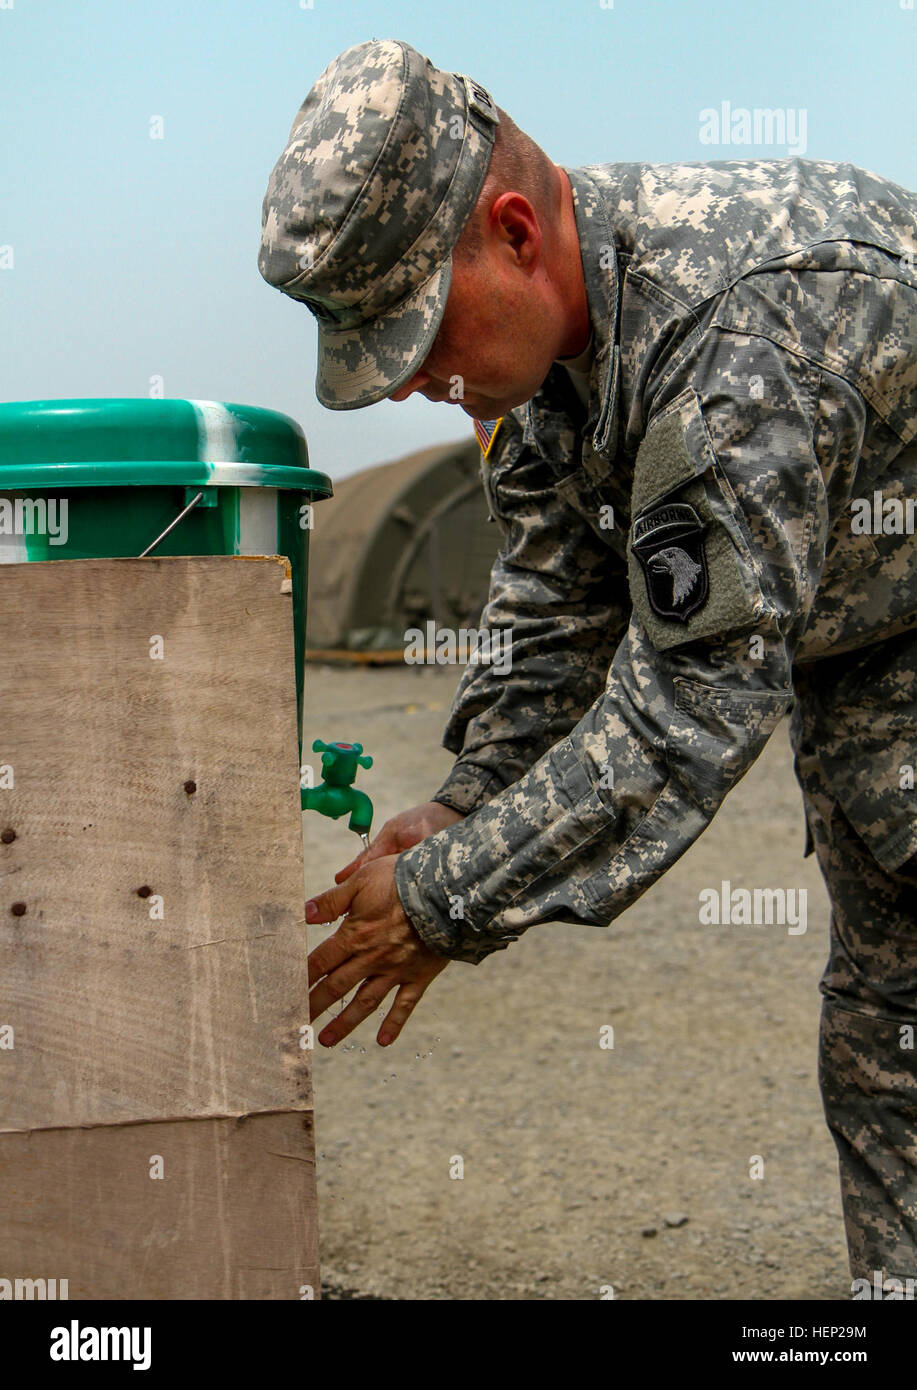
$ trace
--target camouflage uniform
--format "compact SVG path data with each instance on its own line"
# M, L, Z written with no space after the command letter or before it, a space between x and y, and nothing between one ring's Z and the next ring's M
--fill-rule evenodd
M444 740L458 760L436 798L471 815L399 856L394 874L404 908L423 940L440 955L477 963L539 921L609 924L691 845L791 707L791 732L810 835L832 898L831 955L822 983L821 1081L828 1120L838 1146L853 1273L910 1276L917 1266L917 1076L909 1034L917 1023L917 825L913 793L917 588L912 535L900 529L857 530L851 515L862 499L899 502L917 497L917 196L852 166L789 160L670 166L608 165L569 170L595 350L586 406L566 369L556 364L533 399L501 422L482 471L492 510L505 531L482 624L513 633L511 674L471 664L462 678ZM454 246L481 189L500 116L491 95L468 76L443 72L403 41L377 40L350 48L330 63L301 106L264 198L259 266L267 281L310 308L318 323L318 398L331 409L356 409L387 397L416 373L434 340L447 302Z
M511 676L469 664L460 683L443 742L458 758L436 799L472 816L399 855L394 873L404 909L425 943L440 955L475 963L542 921L608 924L640 896L697 838L787 711L810 835L832 899L830 960L822 982L821 1082L827 1117L838 1148L853 1273L912 1275L917 1271L917 1071L906 1028L917 1024L917 814L906 770L914 761L917 582L913 534L859 534L850 522L853 499L917 497L917 196L852 166L794 160L663 166L612 164L569 171L596 352L587 411L557 364L532 400L503 419L481 470L492 511L505 532L481 626L513 629Z

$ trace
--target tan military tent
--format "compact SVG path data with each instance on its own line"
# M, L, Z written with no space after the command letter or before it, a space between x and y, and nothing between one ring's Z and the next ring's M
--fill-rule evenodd
M503 536L498 525L488 521L488 509L480 478L481 453L474 439L426 449L335 481L333 497L315 508L309 563L308 648L362 651L403 650L406 630L432 619L438 626L455 628L475 626L487 597L490 569Z

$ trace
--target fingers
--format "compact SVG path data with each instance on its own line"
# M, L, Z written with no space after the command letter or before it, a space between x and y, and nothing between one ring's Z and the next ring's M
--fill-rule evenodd
M361 867L363 856L362 852L335 874L335 882L339 884L345 881L357 868Z
M385 822L374 842L335 874L335 882L344 883L360 867L378 858L403 852L428 836L464 818L464 814L437 802L429 802L401 813Z
M391 822L386 822L374 841L345 866L335 874L335 882L341 883L351 876L356 870L378 858L391 854L398 853L403 846L396 829L390 828Z
M371 977L366 980L340 1015L327 1025L318 1036L318 1041L324 1046L331 1046L345 1037L380 1006L397 981L390 977Z
M350 970L352 961L361 961L364 966L375 963L380 970L401 966L422 944L405 916L394 882L392 857L367 867L347 883L320 895L305 906L308 921L329 921L348 908L347 915L334 934L318 945L308 956L310 986L346 963Z
M335 921L348 910L356 889L354 885L349 884L328 890L307 901L305 907L306 921L313 923L326 923Z
M382 1046L389 1045L398 1037L405 1023L425 991L430 981L429 979L412 981L401 986L377 1036L378 1043Z
M388 843L381 833L379 838L347 865L335 874L336 883L342 883L357 870L373 860L396 851L388 847Z
M308 954L307 963L310 990L318 985L326 976L338 981L346 979L345 987L329 994L325 1003L313 1014L313 1018L336 999L341 997L357 982L368 974L367 968L382 946L366 936L364 923L363 931L348 918L335 933Z
M308 955L307 962L310 987L317 984L324 976L335 970L353 955L353 943L342 927L332 936L323 942Z
M332 967L321 976L316 974L315 983L310 969L310 1022L315 1020L335 1002L342 998L356 985L370 977L372 969L371 960L365 953L352 955L352 944L343 946L344 959L338 968Z

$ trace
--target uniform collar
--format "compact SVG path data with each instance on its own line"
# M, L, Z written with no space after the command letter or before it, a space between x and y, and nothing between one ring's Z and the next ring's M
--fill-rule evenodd
M584 466L588 467L592 452L613 456L616 446L617 400L620 364L620 355L617 334L619 302L619 280L615 237L604 200L594 180L585 169L564 169L571 185L589 313L594 336L595 354L590 381L588 416L583 434L584 440L591 440L591 449L584 451ZM523 440L537 448L539 435L551 436L550 417L565 410L552 387L559 368L555 367L526 407Z

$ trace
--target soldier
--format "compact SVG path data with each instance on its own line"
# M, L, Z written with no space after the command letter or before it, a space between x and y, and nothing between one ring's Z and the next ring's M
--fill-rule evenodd
M338 410L411 395L457 404L478 423L485 491L504 533L481 626L513 630L511 676L469 664L460 682L443 741L457 761L431 801L395 817L306 912L310 921L347 920L310 955L312 1017L361 986L319 1041L339 1041L400 986L378 1041L393 1041L431 979L452 959L477 963L541 921L610 924L694 842L787 712L809 833L832 901L830 958L822 981L820 1077L827 1119L837 1147L853 1275L913 1275L917 1266L917 831L913 786L917 593L912 527L917 461L917 195L850 165L797 160L559 168L471 79L439 70L406 43L371 41L332 61L303 103L265 194L260 269L269 282L309 307L318 320L318 400Z

